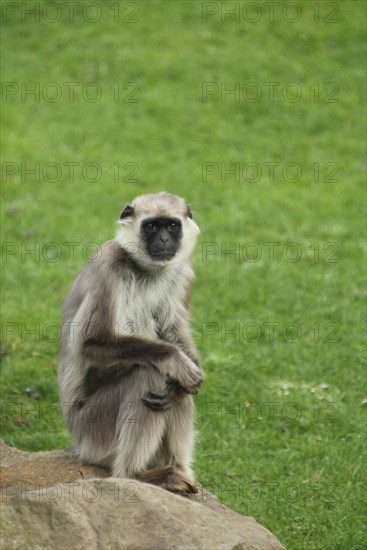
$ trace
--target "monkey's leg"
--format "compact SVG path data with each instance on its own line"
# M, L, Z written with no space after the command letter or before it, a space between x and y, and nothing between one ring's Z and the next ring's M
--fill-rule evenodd
M89 463L105 465L111 467L114 454L116 427L117 420L121 413L121 403L126 403L123 413L127 418L134 417L134 403L127 402L124 384L104 385L93 394L87 397L84 391L79 398L69 398L69 404L66 417L69 428L73 436L73 441L75 450L81 459Z
M164 435L165 427L165 420L164 415L156 414L145 407L141 400L134 405L135 412L132 418L128 419L120 418L117 424L117 429L118 437L116 445L116 452L112 470L113 476L120 477L135 477L136 473L147 468L156 455Z
M152 469L138 473L135 477L139 480L145 482L159 486L169 491L179 493L197 493L198 491L192 478L178 466L172 465L167 465L165 466L158 466Z
M193 428L194 410L193 399L191 395L186 395L185 397L177 401L175 405L167 413L166 449L164 449L167 461L178 469L182 471L190 483L192 488L192 492L197 492L195 485L193 472L191 466L194 442L194 432Z
M153 484L174 492L192 493L197 492L193 479L189 472L179 464L171 464L148 469L150 465L156 461L163 444L167 428L167 411L157 412L146 407L141 399L136 411L136 423L118 423L120 434L117 442L115 459L112 474L118 477L131 477L147 483Z
M125 401L121 405L120 413L116 426L117 439L112 474L118 477L129 477L160 486L168 490L178 492L195 492L196 489L190 476L179 466L175 464L160 466L150 469L153 464L157 462L163 443L166 438L168 415L169 411L151 409L143 400L143 396L147 395L153 389L158 395L163 394L166 388L165 379L156 369L136 368L131 373L129 380L125 380L124 386L126 391L126 402L130 397L133 402L134 414L128 413Z

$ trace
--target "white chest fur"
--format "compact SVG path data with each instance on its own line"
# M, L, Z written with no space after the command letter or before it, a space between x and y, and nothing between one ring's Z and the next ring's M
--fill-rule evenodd
M158 334L168 332L175 324L175 320L187 315L183 304L187 279L192 274L186 269L176 269L166 271L160 276L153 277L149 280L144 280L133 278L128 282L122 280L119 285L119 289L115 298L115 312L114 333L121 336L135 336L149 338L156 338Z

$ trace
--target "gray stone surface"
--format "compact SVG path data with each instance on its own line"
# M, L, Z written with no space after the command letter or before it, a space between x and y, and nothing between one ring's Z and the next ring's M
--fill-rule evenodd
M6 550L57 550L223 550L279 550L284 548L273 535L252 518L235 513L224 506L212 495L199 485L199 494L186 497L170 493L160 488L133 480L108 477L108 472L101 468L83 465L70 450L35 453L29 453L10 448L3 444L0 446L1 458L1 549Z

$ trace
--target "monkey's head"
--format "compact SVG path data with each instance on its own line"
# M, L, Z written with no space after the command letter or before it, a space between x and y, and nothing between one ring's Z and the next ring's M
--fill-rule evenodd
M165 192L143 195L138 197L125 207L120 216L120 228L116 238L120 245L128 251L138 263L146 267L163 266L179 263L189 257L195 245L197 237L200 231L197 225L193 220L190 208L182 198Z

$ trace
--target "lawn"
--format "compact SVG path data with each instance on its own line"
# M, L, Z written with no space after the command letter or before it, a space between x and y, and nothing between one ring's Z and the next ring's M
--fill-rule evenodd
M366 488L365 427L367 400L365 361L365 166L364 162L365 34L366 3L360 0L332 2L227 2L173 1L119 2L107 1L29 2L2 2L2 344L2 436L8 444L33 451L66 447L72 443L59 415L56 379L62 302L75 275L99 243L113 237L121 208L137 194L165 190L184 196L191 205L202 235L192 259L197 276L192 299L192 326L207 378L196 400L196 478L236 511L253 516L268 528L290 549L358 550L366 547Z

